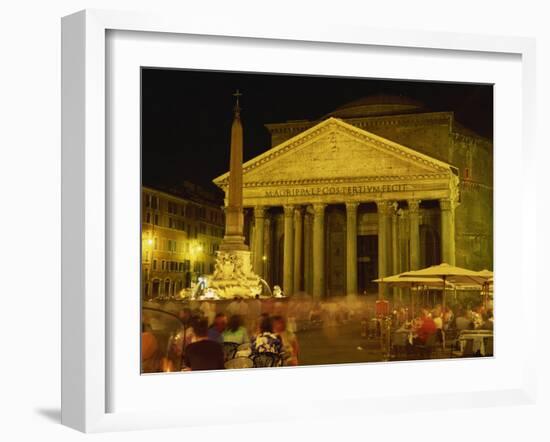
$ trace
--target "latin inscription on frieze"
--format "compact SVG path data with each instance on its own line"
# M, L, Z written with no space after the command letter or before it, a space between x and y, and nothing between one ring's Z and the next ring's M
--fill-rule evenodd
M267 197L287 197L310 196L335 195L347 195L368 194L377 193L400 192L406 191L410 189L410 185L406 184L384 184L380 185L370 185L348 186L329 186L315 187L293 188L266 190L264 195Z

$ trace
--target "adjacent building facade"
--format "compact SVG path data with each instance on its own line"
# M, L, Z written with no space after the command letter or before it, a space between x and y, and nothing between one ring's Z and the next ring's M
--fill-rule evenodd
M317 297L377 291L372 279L443 262L477 270L492 269L493 231L492 142L457 125L452 112L426 112L419 103L399 97L372 97L346 105L317 121L296 121L266 125L272 136L272 148L243 165L243 204L247 208L245 218L255 271L272 285L281 285L287 294L304 291ZM213 181L227 193L228 173Z
M224 229L224 216L221 201L192 183L185 183L181 187L174 189L157 189L150 187L142 187L142 294L145 299L174 296L184 289L189 287L201 275L212 273L215 260L215 254L223 237Z

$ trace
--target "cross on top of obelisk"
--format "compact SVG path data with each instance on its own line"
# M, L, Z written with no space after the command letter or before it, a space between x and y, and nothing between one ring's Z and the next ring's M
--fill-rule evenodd
M239 113L241 108L240 109L239 99L242 95L238 89L232 94L236 99L236 101L234 109L236 113Z

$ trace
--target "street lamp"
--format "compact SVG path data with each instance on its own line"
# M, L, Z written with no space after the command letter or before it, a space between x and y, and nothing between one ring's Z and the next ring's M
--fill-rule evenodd
M203 252L203 246L194 241L191 245L190 248L191 255L192 261L191 263L193 270L192 274L195 274L195 265L198 258L197 255ZM198 272L196 272L196 273L200 273Z
M267 277L267 256L265 255L262 256L263 266L263 275L264 281Z

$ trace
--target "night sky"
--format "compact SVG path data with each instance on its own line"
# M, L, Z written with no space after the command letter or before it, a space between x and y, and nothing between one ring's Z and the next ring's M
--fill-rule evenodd
M213 190L212 179L228 170L230 131L234 101L233 93L238 88L242 94L241 101L244 132L244 161L270 149L270 136L263 124L284 122L293 119L315 120L344 104L366 96L382 94L407 96L423 103L429 111L454 111L456 119L463 125L482 136L492 139L493 125L493 87L486 85L396 81L325 77L156 69L143 68L142 74L142 184L153 186L170 186L189 180Z

